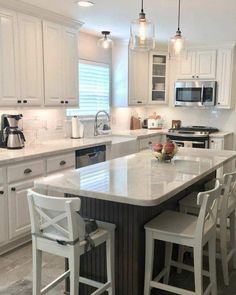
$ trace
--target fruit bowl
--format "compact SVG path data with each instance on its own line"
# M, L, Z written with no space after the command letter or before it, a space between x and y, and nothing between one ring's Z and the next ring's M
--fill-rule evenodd
M158 161L166 162L170 162L175 155L176 155L178 151L178 147L176 143L171 141L172 140L168 140L167 142L163 144L161 143L157 143L152 145L152 152L155 158L159 160Z

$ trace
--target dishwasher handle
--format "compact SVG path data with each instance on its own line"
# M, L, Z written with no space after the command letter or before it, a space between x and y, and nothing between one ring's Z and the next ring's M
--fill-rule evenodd
M99 155L100 152L93 152L95 153L91 153L87 154L89 158L93 158Z

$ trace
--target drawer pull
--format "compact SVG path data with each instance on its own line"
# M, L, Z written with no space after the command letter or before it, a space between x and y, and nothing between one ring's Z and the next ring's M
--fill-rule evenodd
M67 162L63 160L60 162L60 166L64 166L66 163Z
M142 104L142 101L137 101L138 104Z
M13 187L12 186L11 191L16 191L16 189L17 188Z
M26 175L31 173L32 171L32 170L28 168L24 170L24 174Z
M4 191L0 191L0 195L3 195L4 193Z

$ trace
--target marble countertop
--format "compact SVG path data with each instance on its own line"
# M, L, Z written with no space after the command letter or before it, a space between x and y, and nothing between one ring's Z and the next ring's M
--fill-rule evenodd
M136 130L130 130L114 131L113 135L126 136L132 137L138 139L139 139L148 137L157 135L161 134L160 135L164 134L165 135L168 131L168 129L159 129L154 130L146 129L138 129Z
M35 187L54 191L104 200L141 206L153 206L158 205L217 169L227 162L236 158L236 152L232 151L220 151L204 149L200 149L180 148L179 152L171 163L159 163L153 156L150 150L146 150L142 152L75 170L71 170L67 172L39 179L35 183Z

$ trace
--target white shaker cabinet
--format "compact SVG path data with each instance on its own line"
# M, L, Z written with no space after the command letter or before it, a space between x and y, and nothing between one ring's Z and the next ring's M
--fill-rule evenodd
M31 181L22 182L17 184L11 185L8 188L8 203L9 213L8 211L9 217L9 240L14 239L18 237L18 236L22 236L28 233L30 233L30 219L27 198L27 191L28 189L33 188L34 184L32 179Z
M144 52L132 51L130 49L129 54L129 105L143 105L147 104L149 95L149 56L148 52Z
M0 186L0 245L4 243L7 239L8 235L8 231L7 224L8 224L7 219L7 213L6 215L7 209L7 195L4 189L4 187Z
M10 106L17 105L17 102L20 96L20 80L19 65L19 46L17 30L17 16L14 12L6 10L0 9L0 106Z
M236 90L236 86L233 84L235 84L233 80L235 76L235 64L234 49L232 48L223 48L218 50L217 63L217 77L216 75L217 83L217 108L231 108L234 106L234 102Z
M181 58L180 63L180 71L178 77L180 79L215 79L216 77L216 50L189 50L186 55Z
M64 27L58 24L46 21L44 21L43 24L44 63L45 79L45 105L52 106L64 105L73 106L78 105L78 40L78 35L77 30L70 28Z
M44 96L43 89L43 64L42 41L42 22L40 19L26 15L20 14L18 16L19 25L20 53L21 68L20 72L21 76L21 99L23 104L30 105L42 105Z

